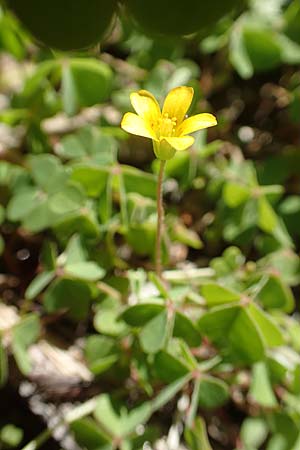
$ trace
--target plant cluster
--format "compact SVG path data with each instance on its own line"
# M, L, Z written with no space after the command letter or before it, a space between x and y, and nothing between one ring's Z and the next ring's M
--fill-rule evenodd
M25 380L32 387L26 401L38 401L45 428L38 436L6 403L4 416L0 416L0 448L21 447L25 450L55 448L97 450L183 449L196 450L298 450L300 443L300 326L297 301L300 271L299 244L299 165L300 77L293 65L300 62L297 1L254 1L237 16L224 17L205 37L198 35L174 45L174 40L147 37L132 28L125 17L120 21L117 35L104 43L102 54L54 55L48 48L38 48L9 12L0 11L0 271L0 382L5 399L14 390L22 400ZM150 110L141 106L145 100L162 104L168 93L177 92L172 106L177 113L160 116L160 110L143 121ZM195 95L188 102L190 119L181 116L178 87ZM161 187L166 216L158 229L157 187ZM133 115L129 97L140 117ZM62 447L56 447L50 436L54 436ZM52 407L54 411L50 421L47 413ZM69 440L62 440L61 427Z

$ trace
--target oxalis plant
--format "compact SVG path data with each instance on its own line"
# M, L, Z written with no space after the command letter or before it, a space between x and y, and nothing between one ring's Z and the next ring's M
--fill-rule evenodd
M28 287L25 296L28 303L43 293L43 306L48 313L58 312L65 308L74 320L80 320L88 315L82 301L95 300L93 327L97 331L83 341L87 365L100 387L100 394L72 409L22 450L33 450L41 447L60 426L68 426L79 445L89 450L102 449L138 450L156 448L202 450L214 450L233 442L237 450L298 450L300 441L300 357L300 329L298 320L289 314L294 311L294 298L290 287L298 284L299 262L287 233L268 196L282 192L278 185L260 186L253 166L246 161L228 161L211 167L213 176L207 180L210 185L217 178L221 186L222 198L220 220L224 217L223 230L240 230L243 225L236 225L236 211L251 209L255 204L257 212L250 225L281 242L282 247L255 262L247 260L237 247L228 247L222 255L212 260L209 267L163 270L162 245L164 230L164 214L162 188L165 171L169 173L178 153L194 145L194 138L189 134L218 124L213 114L204 113L186 117L193 98L193 88L182 86L169 91L162 108L150 92L143 90L131 94L130 99L136 114L129 112L124 115L120 126L129 133L151 139L158 162L157 207L149 209L157 219L156 248L154 253L155 272L138 269L125 272L129 285L123 295L119 279L117 284L107 281L103 268L92 260L93 248L87 255L81 239L73 234L61 255L48 242L42 257L44 269ZM39 339L40 325L37 315L25 313L29 306L25 303L23 320L14 327L12 350L21 371L28 376L31 370L27 351L31 344ZM88 166L74 164L72 168L73 178L92 189L85 176ZM118 178L124 169L119 165L113 167L113 176ZM238 416L235 428L231 430L230 419L234 413ZM123 184L115 184L122 194ZM8 210L14 211L11 203Z
M161 61L145 74L137 71L131 102L136 113L125 113L120 131L119 122L129 105L124 106L118 95L129 81L121 77L124 67L114 60L117 78L105 60L69 56L63 60L38 58L23 88L18 85L13 96L9 88L1 120L26 135L14 157L0 162L1 207L0 220L3 233L0 243L6 274L0 313L0 384L17 386L27 378L39 397L29 394L35 410L54 410L45 431L30 442L34 429L22 442L22 429L0 422L0 447L19 447L30 441L22 450L46 449L52 435L59 438L66 432L73 437L72 448L91 450L182 450L298 450L300 443L300 328L294 296L298 291L300 267L297 251L299 199L285 191L284 180L298 179L299 149L291 149L261 166L255 161L246 160L238 148L218 140L206 144L205 132L190 136L193 132L216 125L215 116L206 113L185 117L199 105L199 93L188 87L178 87L170 91L161 109L153 94L137 88L156 86L156 93L167 91L190 70L186 84L198 85L199 75L193 66ZM151 139L156 158L153 167L158 176L135 167L135 161L125 165L117 150L147 145L146 139L134 138L131 134ZM98 119L99 110L89 107L109 100L117 112L118 122L110 123L112 111L100 105L102 115L108 114L101 125L87 125L84 121ZM34 256L33 269L27 272L25 281L21 273L28 256L27 247ZM187 252L177 261L167 257L178 243ZM166 215L163 206L163 178L172 180L175 192L165 191ZM218 110L219 129L229 124ZM187 211L194 205L198 216L192 220ZM256 134L243 126L240 137ZM182 197L183 214L179 214L178 195ZM7 39L2 44L16 45L18 41ZM70 122L61 111L77 118ZM20 257L16 268L13 262L15 253ZM137 69L126 65L132 77ZM48 361L41 367L41 354ZM62 337L63 345L57 344L56 337ZM68 445L61 441L61 448L68 450ZM16 277L23 281L16 288Z

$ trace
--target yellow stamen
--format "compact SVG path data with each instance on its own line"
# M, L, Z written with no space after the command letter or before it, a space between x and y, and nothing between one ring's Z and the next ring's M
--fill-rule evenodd
M170 119L168 113L165 113L163 117L159 119L158 136L161 137L171 137L175 135L176 129L177 120L174 116L171 120L171 117Z

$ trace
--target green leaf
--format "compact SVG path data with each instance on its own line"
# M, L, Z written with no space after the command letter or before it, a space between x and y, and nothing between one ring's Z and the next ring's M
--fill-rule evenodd
M4 16L2 12L1 19L0 35L1 45L1 51L5 50L6 52L11 54L18 60L23 60L26 55L26 50L25 43L22 38L22 31L18 29L14 20L10 15L5 14Z
M299 28L300 12L300 6L298 0L293 0L289 5L284 14L285 24L284 30L286 34L289 38L293 40L297 43L300 44L300 32Z
M291 447L289 447L286 439L285 436L284 436L280 434L274 434L269 441L267 448L267 450L287 450Z
M283 439L282 441L276 439L276 445L272 446L272 450L276 450L281 449L287 450L291 449L297 440L299 433L299 429L298 424L295 418L287 410L283 411L281 410L277 412L274 412L271 417L270 426L272 432L276 435L281 435ZM282 446L280 447L279 442Z
M105 372L113 366L119 359L119 355L114 354L116 355L109 355L100 359L97 360L90 364L89 368L94 375L100 375Z
M277 216L277 223L276 227L272 230L272 235L281 246L284 247L292 249L294 248L294 244L290 235L283 220Z
M238 315L241 310L241 306L235 306L228 305L214 308L210 311L202 315L198 322L198 326L201 333L206 334L215 342L222 342L227 335L232 325L238 316Z
M112 72L109 66L103 62L92 58L73 58L64 67L62 83L62 92L64 108L68 115L74 115L81 107L85 107L100 103L107 100L111 90L112 80Z
M252 238L255 229L257 225L258 215L258 209L257 200L252 199L250 198L242 207L234 209L228 216L226 221L224 225L224 229L223 233L226 240L239 242L243 243L248 241Z
M230 44L229 48L230 52L229 54L231 62L240 76L245 79L249 79L253 76L254 70L253 65L247 51L245 44L241 23L237 22L237 26L233 27L232 32L230 38Z
M32 176L37 185L44 191L48 193L53 193L59 191L66 181L68 177L64 167L61 163L59 159L52 155L44 154L46 155L29 156L29 163L31 171Z
M52 225L56 217L54 213L50 210L48 204L47 199L44 199L43 202L37 204L35 208L31 210L30 214L26 215L23 221L23 227L33 233L37 233L44 230Z
M205 422L201 417L197 417L192 427L185 429L184 436L187 443L190 449L191 450L213 450L209 442Z
M111 436L122 436L122 423L121 419L118 414L111 402L110 395L104 394L99 397L94 413L95 418L99 421L99 423L104 425L105 429L108 431Z
M44 306L49 313L66 310L70 316L75 320L85 319L88 313L91 297L91 291L89 285L82 281L73 279L61 278L54 281L45 292L44 299Z
M282 34L281 33L278 37L278 44L280 45L281 51L281 58L283 63L292 64L299 64L300 62L300 45L296 43L292 40L286 36Z
M143 350L147 353L156 353L164 347L166 341L167 335L168 325L168 314L166 308L162 312L150 320L142 329L139 336L141 345Z
M28 347L36 341L40 333L40 324L38 316L34 314L30 314L22 319L12 330L12 350L17 364L20 370L24 375L28 375L31 370L31 366L29 358L27 352Z
M244 420L241 429L241 438L242 442L246 448L260 448L265 441L268 435L268 427L265 420L260 417L249 417Z
M20 167L19 165L13 164L6 161L0 161L0 184L4 186L9 186L13 187L16 185L17 181L25 175L25 169Z
M199 391L199 398L198 398L200 406L207 409L211 409L219 407L226 403L229 397L229 392L228 387L225 382L216 378L209 376L202 376L200 380Z
M265 342L268 347L274 347L284 345L284 341L285 342L283 333L269 314L262 310L259 306L252 302L249 306L248 311L253 320L255 321L259 328Z
M285 380L288 372L290 368L290 364L288 360L284 360L281 356L282 356L280 352L275 352L267 356L267 363L270 374L270 377L273 383L284 383Z
M122 427L123 435L130 435L130 434L135 432L138 425L144 424L150 417L152 413L152 410L150 402L144 402L144 403L137 407L131 410L128 414L123 417L123 422Z
M61 191L54 194L49 200L49 209L55 214L62 214L60 215L71 213L78 210L84 206L85 198L82 192L78 188L77 186L71 185L66 185Z
M55 152L65 159L75 159L86 160L87 158L94 162L103 166L111 165L116 162L116 155L118 148L117 140L110 134L110 130L109 128L106 134L105 130L89 125L79 129L79 131L75 134L67 135L61 139L59 144Z
M147 220L148 220L149 216L156 213L156 202L150 198L146 197L134 192L130 192L127 196L127 203L128 215L132 223L140 224Z
M270 275L267 279L261 290L257 294L258 299L266 309L280 309L286 312L291 312L294 308L294 303L295 303L293 295L289 287L283 283L280 277L276 275Z
M20 344L26 348L36 341L40 333L40 324L39 319L37 315L32 313L22 318L21 322L17 323L13 329L13 344Z
M264 362L257 362L253 367L252 376L252 380L249 393L252 399L261 406L266 407L272 408L277 406L277 402L276 397L273 391L267 367Z
M293 286L298 285L299 276L300 272L300 261L299 256L290 249L282 248L278 250L268 254L264 257L258 261L257 265L259 270L280 274L280 278L285 285Z
M114 352L115 350L115 343L114 339L105 336L97 335L92 335L87 338L85 348L85 355L89 363L106 356Z
M55 230L57 234L61 239L65 240L69 237L76 233L80 230L81 235L87 238L94 239L99 237L100 231L99 223L93 210L92 209L84 208L79 211L66 216L61 217L60 220L56 220L55 225Z
M94 262L88 261L83 261L81 262L72 263L66 265L64 269L66 275L79 279L90 281L97 281L103 278L106 272Z
M38 296L54 279L56 275L55 271L46 271L37 275L29 285L26 290L25 293L25 298L28 300L32 300Z
M234 291L219 284L215 283L208 283L203 285L202 290L202 294L208 306L211 307L233 302L238 302L242 296L240 294Z
M243 30L243 42L248 56L255 71L266 71L277 67L281 62L281 50L277 40L277 34L270 29L261 27L258 25L248 23Z
M152 414L152 410L150 402L146 402L128 412L122 405L116 405L106 393L100 396L95 409L94 414L97 420L112 436L119 437L125 437L135 432L137 426L146 422Z
M224 201L228 207L233 208L235 208L246 202L250 195L250 188L244 185L236 182L226 182L226 183L223 190L223 197Z
M185 315L177 311L175 315L174 329L173 333L174 337L182 338L190 347L196 347L200 346L201 342L201 336L198 330L192 321Z
M99 375L109 369L114 363L118 361L119 356L116 350L115 341L111 338L104 336L95 335L88 337L85 347L85 355L90 369L95 375Z
M121 318L129 325L135 327L142 327L148 322L156 316L163 312L165 306L161 304L152 303L154 304L146 303L141 303L128 308L122 313Z
M87 258L87 251L84 245L83 239L77 234L76 234L72 236L68 242L67 247L65 251L66 257L66 262L65 266L78 263L85 262Z
M203 244L200 238L197 233L193 230L189 229L183 224L179 222L177 218L172 222L169 233L172 240L177 241L195 249L199 249L203 247Z
M268 233L272 232L276 227L278 222L277 217L272 207L268 201L263 197L258 200L258 224L262 230Z
M171 354L163 350L155 354L154 365L154 369L159 379L167 383L170 383L184 376L189 372L189 368L180 360Z
M292 448L292 450L300 450L300 432L299 435L297 439Z
M239 313L237 318L232 325L229 334L229 339L232 348L238 357L244 361L251 362L257 361L263 359L265 355L265 351L264 344L263 340L258 328L247 310L249 309L243 308Z
M72 134L70 135L64 136L60 141L59 146L58 144L56 153L61 157L67 159L77 159L82 158L86 156L86 152L84 147L81 141L77 135L76 134ZM70 109L72 112L73 107L74 106L70 105ZM67 72L66 74L65 72L64 76L68 76Z
M40 197L41 193L37 189L32 187L27 187L22 192L18 191L16 195L12 197L8 205L7 210L7 218L12 221L19 221L25 218L29 214L30 214L32 210L36 208L37 204L41 202L41 198Z
M25 107L32 106L38 94L41 89L45 89L45 82L47 82L48 76L59 68L59 62L55 59L51 59L53 60L48 60L41 63L36 67L32 75L28 77L25 82L23 90L21 94L21 104L16 105L19 107Z
M129 228L126 234L126 238L128 243L133 249L135 253L142 256L146 256L153 255L155 250L156 230L156 225L153 220L149 220L141 224L135 224L129 223Z
M85 448L88 450L112 450L113 446L111 443L111 439L101 430L96 422L90 418L85 418L75 421L70 424L70 429L74 434L76 440L80 446Z
M71 176L71 180L81 185L87 195L91 197L99 197L104 191L108 182L109 172L107 168L103 168L91 165L77 165L73 167Z
M257 326L251 317L247 309L240 306L224 306L217 307L206 313L199 319L198 324L200 331L207 336L221 348L227 347L230 351L233 357L244 362L251 363L263 359L265 354L264 342Z
M155 199L156 197L156 178L151 174L149 174L130 166L122 165L121 167L123 176L124 184L125 189L127 193L132 192L136 192L145 197L149 197Z
M104 334L111 336L117 336L121 335L125 332L127 328L125 324L119 318L119 311L116 309L103 309L100 307L95 316L94 321L94 326L97 331Z

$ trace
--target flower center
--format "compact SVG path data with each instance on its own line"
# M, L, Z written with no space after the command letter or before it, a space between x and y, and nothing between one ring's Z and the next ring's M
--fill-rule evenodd
M177 123L177 119L176 117L170 118L168 113L166 113L159 119L158 126L159 137L171 137L175 135L176 127Z

